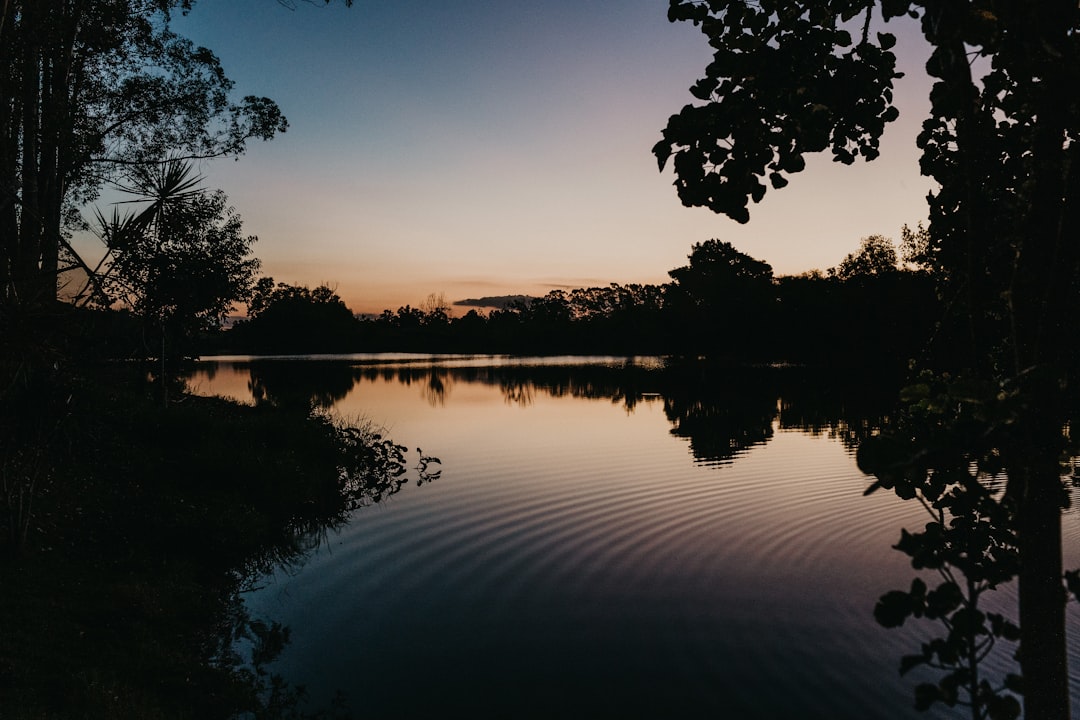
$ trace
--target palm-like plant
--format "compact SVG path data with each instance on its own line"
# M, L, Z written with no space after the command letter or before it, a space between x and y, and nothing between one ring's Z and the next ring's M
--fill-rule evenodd
M145 254L149 243L154 251L161 252L165 224L170 216L206 192L199 186L204 178L194 174L190 161L171 159L152 167L139 167L133 171L128 182L115 186L119 190L134 197L116 203L110 216L106 217L97 207L94 211L96 224L95 231L107 250L93 269L80 261L88 276L83 287L74 295L74 304L81 306L93 302L107 307L117 303L135 307L138 290L130 277L123 277L124 260L135 254ZM120 212L118 205L143 204L143 208L137 212Z
M123 212L116 206L109 217L96 210L97 233L106 247L105 255L93 271L82 300L127 307L146 322L153 335L162 338L162 356L166 355L165 338L171 334L174 346L195 332L220 323L234 301L245 299L259 263L249 256L254 237L243 237L240 218L228 207L223 192L210 192L201 187L202 177L195 173L189 161L173 159L152 168L139 168L119 190L133 197L115 204L139 206L135 211Z

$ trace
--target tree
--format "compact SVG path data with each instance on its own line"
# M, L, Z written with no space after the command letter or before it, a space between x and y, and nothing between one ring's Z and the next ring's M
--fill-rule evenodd
M105 261L88 280L81 297L109 306L117 303L131 309L159 334L163 342L162 357L166 356L165 339L171 339L171 352L184 351L195 333L220 327L236 302L247 300L259 262L250 255L256 237L242 235L242 222L221 191L209 192L197 188L200 178L191 176L191 166L176 160L156 169L142 168L135 172L131 183L122 188L137 197L129 202L146 203L140 212L121 216L116 209L109 220L98 212L99 232L107 247Z
M240 154L250 138L269 139L288 126L278 107L268 98L250 96L231 101L232 85L213 53L173 33L169 24L173 13L190 11L194 0L9 0L0 7L0 299L41 304L55 299L57 274L70 266L92 270L70 245L66 231L78 223L76 208L93 200L104 183L116 180L134 167L152 167L170 157L203 158Z
M775 303L772 267L737 250L730 243L712 239L693 246L688 265L670 270L669 275L673 281L668 290L666 305L672 313L686 323L680 334L691 342L703 341L707 350L745 357L761 350L763 326L768 322Z
M449 323L451 315L451 308L443 293L430 293L421 304L419 309L424 313L424 324L429 327L438 327L445 328Z
M891 84L896 77L893 34L870 31L876 10L885 21L908 14L920 20L921 33L932 49L926 71L936 79L930 93L931 111L918 138L921 171L940 185L930 196L925 259L952 313L943 325L955 363L981 379L983 387L1004 388L1015 397L1007 428L992 427L998 440L993 451L1009 480L1004 499L1017 537L1021 647L1025 713L1033 719L1069 717L1064 628L1060 511L1064 501L1060 460L1067 447L1063 432L1077 375L1080 285L1080 185L1070 173L1080 159L1080 7L1066 0L1032 4L963 1L941 3L882 0L765 2L670 0L669 18L699 24L716 53L692 92L700 102L672 116L654 152L661 167L672 160L680 197L686 205L702 205L746 223L748 198L758 202L766 193L765 176L778 189L804 167L804 153L830 150L838 162L875 158L885 124L897 117Z
M842 280L847 280L857 277L870 277L888 275L897 271L897 254L891 240L881 235L872 235L861 240L859 250L846 256L837 267L829 270L830 275L834 275Z
M248 306L248 320L239 322L232 330L235 343L247 351L307 353L354 350L359 323L352 312L332 288L322 284L314 289L285 283L275 283L272 277L263 277L256 282Z
M682 290L686 292L698 303L708 302L710 295L719 292L727 295L742 289L763 289L772 284L772 269L769 264L755 259L739 251L730 243L712 239L702 243L695 243L689 256L689 265L670 270L669 275Z
M929 233L921 222L913 229L905 224L901 229L900 256L906 267L918 270L924 270L930 259L929 251L930 243Z

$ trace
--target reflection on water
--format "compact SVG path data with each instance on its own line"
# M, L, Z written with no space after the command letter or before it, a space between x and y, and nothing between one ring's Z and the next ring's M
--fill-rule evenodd
M887 632L872 620L877 597L912 576L905 557L891 550L902 526L923 522L921 511L883 493L863 498L868 481L854 468L853 446L884 423L895 390L856 378L831 378L791 368L720 372L697 365L611 358L541 360L354 356L345 361L201 362L189 383L200 391L296 408L315 406L387 426L397 442L431 450L442 458L443 479L416 493L405 487L388 502L363 510L296 574L281 573L247 601L253 611L291 626L293 641L275 668L325 702L340 687L362 717L426 717L469 714L482 717L927 717L911 709L914 677L900 678L897 661L917 643L919 627ZM1075 547L1075 516L1066 523Z

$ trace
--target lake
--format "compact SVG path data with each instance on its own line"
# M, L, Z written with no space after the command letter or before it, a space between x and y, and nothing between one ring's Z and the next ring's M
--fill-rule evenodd
M871 376L855 378L784 367L725 370L652 358L534 358L403 355L296 358L222 358L200 361L187 380L194 392L302 408L312 404L343 418L373 422L409 451L410 467L424 454L441 458L442 477L418 487L413 481L385 501L360 510L300 565L265 577L245 600L253 614L289 625L293 639L271 670L307 687L314 707L325 705L341 689L357 717L579 717L888 718L966 717L938 706L928 714L912 709L918 670L900 678L899 661L940 629L925 619L890 631L876 624L871 613L879 595L909 586L915 574L904 555L891 549L903 527L918 529L929 519L921 508L883 491L864 497L869 481L855 466L854 447L886 419L895 391ZM1066 566L1079 566L1077 513L1065 516ZM996 592L990 601L1015 619L1013 587ZM985 664L991 675L1011 668L1001 652ZM1069 656L1075 678L1080 665L1080 644L1072 641ZM1080 634L1076 603L1071 603L1071 638Z

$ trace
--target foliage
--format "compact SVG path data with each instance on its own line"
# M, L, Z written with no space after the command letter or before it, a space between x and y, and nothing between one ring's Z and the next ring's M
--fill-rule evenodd
M64 437L70 424L70 399L61 387L56 387L56 372L42 369L35 363L27 367L11 368L5 362L0 364L5 373L0 378L0 409L0 437L4 438L0 446L0 557L3 550L18 553L30 544L41 523L38 517L41 503L55 490L57 474L56 460L50 449ZM16 377L7 376L13 369Z
M433 325L444 326L449 322L451 309L445 297L442 293L430 293L419 308L424 317L424 323L428 325Z
M79 224L73 209L94 199L104 184L118 180L133 168L154 168L166 157L205 158L242 153L248 139L269 139L288 126L275 103L264 97L230 98L233 83L226 77L215 54L175 34L169 26L173 13L191 9L192 0L74 0L64 3L15 0L0 7L0 177L6 178L0 191L0 296L7 302L46 302L55 299L57 274L71 268L93 271L68 242L66 230Z
M329 286L321 285L313 289L286 283L275 283L272 277L263 277L256 282L248 304L248 320L239 322L231 331L249 350L266 353L347 351L355 340L358 328L357 320L339 296Z
M693 246L688 265L668 271L674 282L665 289L665 302L678 322L676 333L686 348L701 344L711 355L742 356L759 359L766 334L774 319L776 297L771 266L736 250L730 243L713 239Z
M804 168L803 153L830 150L835 160L849 164L857 154L872 160L885 124L896 117L891 81L896 78L893 34L869 32L877 9L884 21L908 15L920 21L921 32L931 49L926 71L936 80L929 94L930 111L918 139L921 171L939 184L929 198L929 227L911 234L911 254L938 282L946 313L937 332L940 363L966 369L987 394L976 398L988 407L996 397L994 388L1007 387L1016 393L1015 413L1008 431L1008 482L1017 506L1007 519L1017 536L1025 712L1042 720L1069 716L1060 543L1061 480L1058 463L1072 390L1077 384L1080 283L1080 185L1070 175L1080 159L1080 40L1080 7L1066 1L1032 5L973 1L946 4L900 0L761 2L671 0L668 17L700 25L714 51L714 59L691 92L701 103L672 116L654 152L662 169L671 159L683 203L705 206L745 223L748 201L764 197L766 174L777 189ZM862 28L855 40L849 31L861 16ZM953 435L951 442L977 442L977 438ZM973 499L982 491L967 483ZM959 448L975 453L977 444Z
M881 235L872 235L861 240L859 249L854 253L847 255L836 268L830 268L829 274L834 275L842 280L850 280L854 278L878 276L896 272L898 263L896 250L889 238Z
M896 78L893 34L869 32L870 1L835 3L817 1L745 3L739 0L701 2L671 0L668 16L671 21L690 21L705 33L715 54L704 75L689 91L702 105L688 105L671 117L653 151L662 170L670 159L675 167L677 192L684 205L706 207L744 223L749 220L748 199L759 202L768 191L762 179L767 175L772 188L786 187L789 175L805 169L804 154L830 150L835 161L851 164L858 155L872 161L879 153L879 140L885 125L899 115L892 103L892 81ZM855 39L846 25L865 10L868 16Z
M907 266L919 269L925 269L930 261L930 240L929 233L921 221L914 229L905 224L902 228L901 232L900 253L901 259Z
M921 578L915 578L909 591L891 591L880 598L873 615L884 627L896 627L913 617L941 621L947 634L923 644L920 653L902 658L902 674L924 664L944 673L937 683L921 683L916 689L916 706L924 710L935 702L970 706L974 718L1016 718L1021 710L1015 695L1022 693L1019 677L1009 674L996 686L980 675L980 664L1001 640L1016 642L1020 628L1000 614L984 612L978 603L984 593L1012 580L1020 569L1015 519L1016 499L1008 494L1004 479L1009 460L1009 427L1017 416L1018 393L1014 387L987 388L976 378L923 375L901 395L908 407L888 433L865 440L858 449L859 469L878 478L866 491L892 489L900 499L919 501L931 518L922 531L911 533L904 529L895 548L910 556L913 568L937 572L941 581L932 591Z
M679 290L684 293L696 304L711 304L715 299L711 296L728 297L742 296L747 299L766 290L772 284L772 267L737 250L729 243L713 239L702 243L695 243L689 256L689 265L668 271Z
M422 485L439 477L437 458L400 447L370 423L333 421L324 416L284 412L268 406L246 407L215 399L181 396L166 408L151 400L142 380L119 377L125 368L111 367L82 377L56 371L48 380L62 404L40 401L29 411L11 395L0 406L0 425L5 431L40 422L51 429L42 452L49 462L48 486L34 504L31 528L17 554L0 553L0 574L4 587L0 608L8 622L0 655L0 705L14 717L83 717L152 718L300 717L297 691L261 669L287 639L286 628L244 614L237 594L260 572L281 563L296 563L323 541L326 530L345 521L353 509L386 500L411 479ZM255 650L250 658L232 655L235 639L247 634ZM0 547L12 549L5 534Z
M87 283L82 297L106 306L117 303L134 311L159 332L169 332L175 342L186 340L198 332L220 327L236 302L247 299L259 262L249 256L256 237L242 235L242 220L228 204L223 191L208 193L197 188L199 178L192 178L188 163L171 162L150 171L136 172L132 183L123 188L137 198L127 202L146 203L142 211L121 216L116 210L108 221L98 212L99 230L108 252L93 280Z

